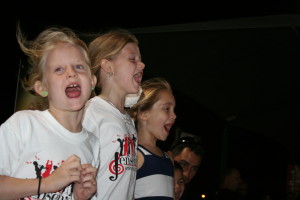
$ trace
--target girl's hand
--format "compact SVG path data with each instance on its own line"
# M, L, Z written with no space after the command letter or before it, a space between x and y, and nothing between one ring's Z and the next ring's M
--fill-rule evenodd
M74 182L81 182L81 171L83 171L83 167L82 167L80 158L75 155L73 155L66 159L51 175L50 175L42 180L41 191L40 193L45 193L42 191L49 192L56 192L62 189L70 184Z
M83 164L82 167L83 170L81 172L81 181L74 184L74 199L79 200L85 200L89 199L96 193L97 187L96 178L97 172L97 168L96 168L89 164Z

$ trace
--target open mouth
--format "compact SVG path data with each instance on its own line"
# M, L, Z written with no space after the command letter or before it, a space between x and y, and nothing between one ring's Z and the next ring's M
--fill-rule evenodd
M67 97L70 98L76 98L80 96L81 94L81 87L78 85L76 84L72 84L68 86L65 91Z
M167 124L165 125L164 126L165 130L168 132L169 132L172 126L172 124Z
M143 72L140 72L134 75L134 77L135 81L140 84L142 80L143 74Z

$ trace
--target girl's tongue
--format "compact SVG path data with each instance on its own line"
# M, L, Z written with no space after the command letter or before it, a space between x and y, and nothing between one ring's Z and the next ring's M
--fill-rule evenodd
M67 97L70 98L76 98L80 96L81 94L81 90L79 86L74 86L76 87L67 87L65 91Z

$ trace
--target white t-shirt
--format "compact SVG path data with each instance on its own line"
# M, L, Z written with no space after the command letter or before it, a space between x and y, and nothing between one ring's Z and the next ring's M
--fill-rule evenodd
M81 160L82 164L88 163L93 165L95 167L99 167L99 140L93 134L89 133L84 129L78 133L74 133L67 130L59 123L55 119L49 112L48 110L42 111L23 110L15 113L5 122L0 126L0 174L3 175L18 178L37 178L39 173L43 177L49 176L56 168L60 166L63 161L73 154L77 155ZM41 199L71 199L71 184L62 190L55 193L47 193L39 195ZM33 196L35 199L37 196Z
M100 141L100 167L97 178L97 200L131 200L133 196L136 177L137 163L137 134L132 120L128 114L123 114L111 104L97 96L88 101L86 105L83 126L98 137Z

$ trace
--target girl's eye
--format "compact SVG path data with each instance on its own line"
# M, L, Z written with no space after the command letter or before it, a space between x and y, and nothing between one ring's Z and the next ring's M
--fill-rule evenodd
M138 62L139 60L139 58L134 56L130 57L129 58L130 61Z
M76 65L75 68L78 69L84 69L84 66L82 65Z
M170 113L171 111L171 107L166 107L165 110L166 112Z
M55 71L55 72L59 72L63 71L63 68L59 67L60 68L56 68Z

